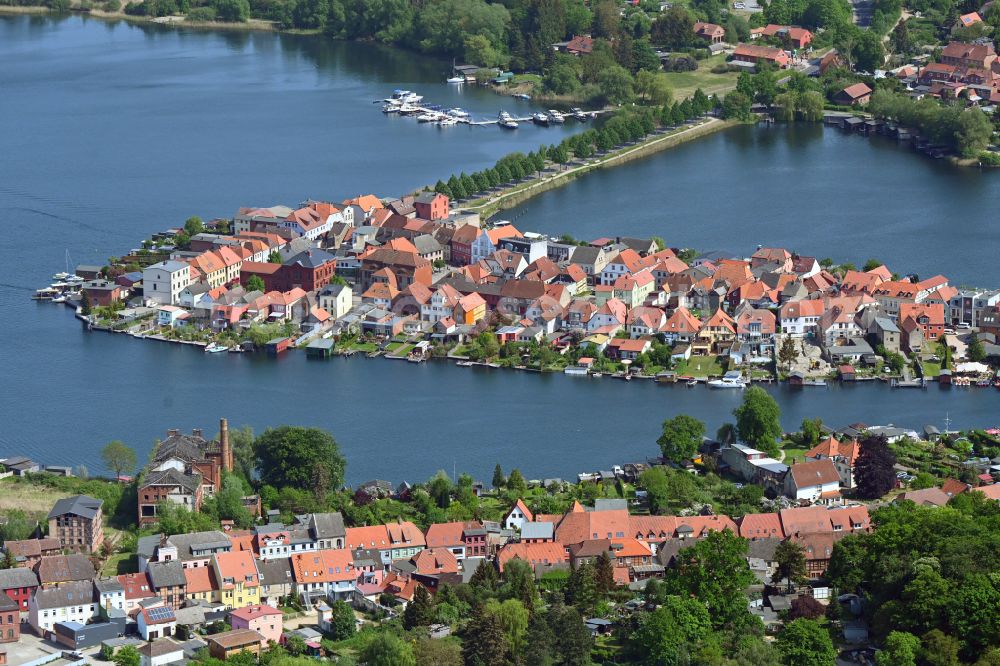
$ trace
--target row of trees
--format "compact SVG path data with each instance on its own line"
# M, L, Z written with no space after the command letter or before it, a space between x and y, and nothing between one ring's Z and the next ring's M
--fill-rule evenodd
M701 116L712 108L712 102L701 89L696 90L692 98L670 104L669 91L663 92L655 81L649 81L649 87L640 89L645 97L661 99L665 103L657 109L643 108L617 112L598 129L591 129L565 139L558 144L540 146L537 150L525 154L518 152L503 156L493 167L471 174L451 175L447 181L438 180L433 191L445 194L456 201L486 194L496 188L518 182L533 174L538 175L551 165L565 166L572 158L585 159L640 140L654 132L658 126L672 127Z
M885 90L875 90L867 108L875 117L895 121L907 127L916 129L935 143L944 145L965 157L973 157L986 148L992 136L993 128L989 118L979 109L958 104L942 103L930 98L915 100L905 95Z

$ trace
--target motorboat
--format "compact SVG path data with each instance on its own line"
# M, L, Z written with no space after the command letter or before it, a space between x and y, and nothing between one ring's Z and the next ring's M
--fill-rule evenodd
M548 116L549 122L555 124L561 124L565 122L564 116L559 112L555 110L548 110Z
M417 107L409 104L403 103L399 108L399 113L402 115L410 115L418 112L421 110Z
M204 348L205 353L216 353L225 352L229 349L227 346L216 343L212 343Z
M688 381L687 380L686 385L688 388L692 388L696 386L697 384L697 380L693 379L692 379Z
M52 279L59 282L64 281L68 279L74 275L70 274L72 273L64 272L53 274Z
M392 113L399 113L401 105L389 104L385 104L382 108L382 112L387 114Z
M447 83L452 84L460 84L465 83L465 76L454 76L447 79Z
M570 110L570 114L578 121L583 122L587 121L589 118L588 114L578 107L575 107Z
M498 115L498 119L501 121L510 120L512 120L512 116L507 112L503 110L501 110Z
M513 118L509 118L505 120L500 120L499 124L502 128L509 129L517 129L519 126L518 122L512 119Z
M446 111L447 114L456 118L466 118L470 117L470 113L463 109L456 107Z
M421 123L434 122L439 120L440 116L435 113L425 113L417 116L417 121Z
M740 371L728 371L719 379L712 380L707 383L709 387L715 389L736 388L741 389L745 387L745 382Z
M444 117L439 120L438 123L439 126L453 126L458 124L458 119L451 117Z
M523 93L517 93L512 95L514 98L522 100L529 100L531 99L530 95Z
M539 112L532 115L532 119L536 124L543 125L549 125L549 117L544 113Z
M60 294L60 290L50 287L47 287L36 290L33 300L51 300Z

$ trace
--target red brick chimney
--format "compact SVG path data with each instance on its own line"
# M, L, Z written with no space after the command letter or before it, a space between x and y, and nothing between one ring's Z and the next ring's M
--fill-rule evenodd
M226 418L220 418L220 442L222 458L222 463L223 469L227 472L231 472L233 468L233 464L232 453L230 447L228 429L228 423Z

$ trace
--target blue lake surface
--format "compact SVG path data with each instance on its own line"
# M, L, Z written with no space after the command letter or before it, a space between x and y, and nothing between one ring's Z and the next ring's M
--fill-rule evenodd
M678 413L691 413L714 429L729 419L740 393L632 383L362 359L312 362L295 353L275 361L259 357L203 354L198 350L82 330L66 308L30 301L31 292L64 268L67 249L74 263L102 263L157 230L178 224L190 215L229 216L242 205L294 204L304 199L405 193L454 172L480 170L507 152L553 143L579 126L519 129L420 126L410 120L384 117L372 102L398 87L418 90L431 102L463 107L480 117L532 109L531 104L442 83L450 64L387 48L265 33L216 33L64 17L0 17L0 308L0 457L22 453L49 464L83 465L101 473L98 451L110 439L123 439L144 454L169 427L213 429L220 415L258 429L285 423L321 426L333 432L348 458L349 482L376 477L417 480L453 466L487 479L495 463L520 467L529 477L564 476L653 455L660 421ZM951 274L956 281L996 285L998 174L954 170L882 143L813 128L737 128L619 168L589 175L511 211L522 228L577 235L662 235L673 245L750 250L758 243L782 244L804 253L858 260L877 255L898 270ZM833 426L859 421L905 425L993 426L999 423L1000 392L994 390L890 391L880 385L800 390L774 387L786 428L818 415Z

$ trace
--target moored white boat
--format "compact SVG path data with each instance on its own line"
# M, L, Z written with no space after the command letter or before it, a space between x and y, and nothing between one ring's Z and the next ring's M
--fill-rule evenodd
M205 347L204 350L207 353L218 353L227 351L228 347L216 343L212 343Z
M454 76L447 79L447 83L452 84L460 84L465 83L465 76Z
M715 389L736 388L741 389L745 387L745 382L740 371L727 371L721 379L717 379L707 382L708 386Z
M565 122L565 118L561 113L556 110L549 110L547 115L550 123L557 124L561 124Z

